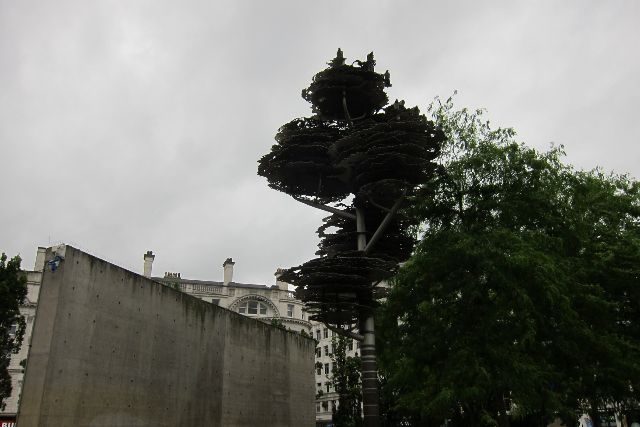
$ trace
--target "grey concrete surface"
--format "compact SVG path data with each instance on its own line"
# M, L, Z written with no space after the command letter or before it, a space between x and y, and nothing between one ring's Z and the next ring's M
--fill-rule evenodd
M314 426L314 341L243 316L192 297L70 247L66 246L65 258L56 270L45 269L27 366L18 418L18 427L43 426ZM47 261L53 257L48 251Z

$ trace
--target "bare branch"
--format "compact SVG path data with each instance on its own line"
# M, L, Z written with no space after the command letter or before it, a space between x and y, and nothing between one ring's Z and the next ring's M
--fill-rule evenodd
M367 254L371 251L373 246L382 235L384 231L404 200L406 193L406 189L402 195L395 203L391 209L387 214L369 241L364 250L364 253Z
M356 216L355 215L342 210L325 205L309 201L295 196L292 196L295 200L312 207L332 213L345 218L355 220Z

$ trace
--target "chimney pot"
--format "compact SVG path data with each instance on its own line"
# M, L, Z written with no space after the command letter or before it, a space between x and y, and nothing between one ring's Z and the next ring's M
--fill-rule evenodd
M144 261L143 275L146 277L151 277L152 271L152 266L155 256L152 251L151 252L150 250L145 253L143 257Z
M42 271L44 270L45 260L46 248L44 247L38 247L35 261L34 270L35 271Z
M233 271L235 262L233 262L232 258L227 258L223 264L223 285L228 285L228 283L232 282L233 278Z
M281 275L284 273L285 269L281 268L277 268L276 272L274 274L276 278L276 284L279 290L289 291L288 290L288 283L284 282L280 280Z

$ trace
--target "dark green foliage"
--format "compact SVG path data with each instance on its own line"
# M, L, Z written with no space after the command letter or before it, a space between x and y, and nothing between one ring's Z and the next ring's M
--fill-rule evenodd
M629 178L593 172L577 172L561 163L562 150L553 149L543 154L513 142L514 131L490 128L478 112L454 111L449 101L434 111L437 123L446 131L449 140L443 148L443 166L412 203L413 215L422 221L422 239L414 255L401 270L380 319L381 366L388 382L385 394L391 419L409 420L413 426L440 425L446 418L452 426L509 425L545 426L558 416L572 426L583 412L593 413L615 406L626 412L637 408L640 386L639 340L640 238L640 186Z
M347 120L366 116L386 105L388 101L387 96L384 91L385 87L391 85L386 83L385 76L374 72L375 61L371 52L365 62L355 61L359 66L345 65L340 49L336 58L330 63L330 67L316 74L309 88L302 91L302 97L312 104L314 113L318 115L322 120ZM345 108L343 102L346 103L347 117L345 117Z
M310 86L303 91L303 98L312 104L314 117L297 119L281 127L276 137L276 143L259 162L258 174L267 178L271 187L304 201L319 204L331 203L354 216L357 208L363 214L367 238L371 238L390 208L406 195L412 195L417 185L428 179L434 171L433 159L437 156L444 134L422 115L417 108L408 109L399 101L385 108L388 98L383 89L391 85L389 73L376 74L373 53L369 54L366 61L355 61L348 66L340 49L335 59L330 62L328 68L316 74ZM409 231L415 224L410 217L398 212L384 231L380 240L367 254L358 253L356 223L353 219L337 215L330 216L318 230L321 241L317 254L320 258L309 261L284 273L282 279L296 286L296 294L314 314L310 318L339 326L354 323L374 306L374 284L392 275L398 262L407 259L416 241Z
M439 154L439 143L443 138L442 133L419 112L418 108L406 109L402 103L397 102L355 125L354 130L336 142L334 150L337 163L344 169L354 193L381 204L390 204L397 199L402 190L426 180L433 172L434 164L430 162Z
M271 325L272 326L283 329L286 329L283 322L280 318L272 318L270 323Z
M382 259L363 256L361 252L351 250L332 257L318 258L307 262L302 265L288 270L281 276L281 280L296 284L296 297L306 302L307 307L315 313L314 318L320 321L325 321L342 326L356 323L360 311L371 307L374 303L372 297L372 288L373 284L382 280L395 270L396 263Z
M273 146L271 152L262 158L259 165L258 174L268 178L269 186L275 189L297 197L311 198L325 202L340 200L348 196L348 189L340 178L341 170L333 161L329 153L329 149L335 141L344 133L344 129L332 123L325 122L316 118L302 118L293 120L280 128L276 136L277 144Z
M24 318L20 315L19 308L26 298L26 277L20 272L20 257L16 256L7 262L7 257L3 252L0 258L0 407L4 407L3 400L11 394L11 379L7 370L11 354L18 351L22 342L25 328Z
M400 214L393 217L380 240L369 254L372 256L395 261L395 263L406 260L410 255L415 245L415 238L410 232L410 227L416 223L405 215ZM318 234L321 239L316 254L322 256L334 256L341 253L353 250L357 245L357 234L355 221L336 215L332 215L324 219L324 224L318 228ZM366 224L380 224L387 212L378 208L366 199L362 201L358 200L359 204L363 208ZM371 238L375 229L369 229L366 233L367 241ZM347 212L354 213L354 209L347 209Z

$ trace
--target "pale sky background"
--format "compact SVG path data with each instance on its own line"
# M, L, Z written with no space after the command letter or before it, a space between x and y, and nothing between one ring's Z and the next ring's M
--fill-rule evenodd
M258 159L269 150L278 127L296 117L310 115L310 107L299 95L341 46L349 62L374 51L380 72L389 68L393 85L388 92L391 100L398 98L424 109L436 95L446 98L458 89L457 106L484 107L493 124L517 129L520 141L544 150L552 143L566 145L567 161L582 169L596 167L640 177L640 1L369 1L190 1L0 0L0 251L23 256L23 268L32 269L37 247L64 242L139 273L145 250L155 252L154 275L179 271L183 278L222 280L222 263L228 256L236 260L234 280L239 282L273 284L275 268L293 266L313 258L318 240L315 232L324 214L273 190L256 173Z

